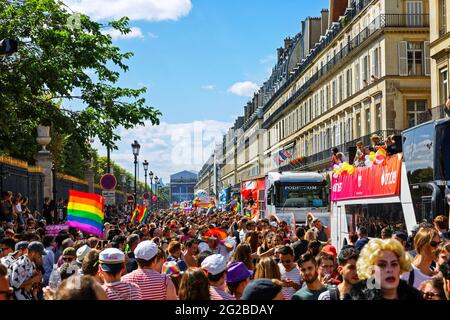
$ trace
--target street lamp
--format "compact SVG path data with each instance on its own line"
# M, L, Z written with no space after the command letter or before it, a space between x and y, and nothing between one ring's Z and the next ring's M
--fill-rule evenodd
M130 146L132 146L132 150L134 157L135 172L134 181L134 203L136 207L137 201L137 169L138 163L137 158L139 154L140 146L140 144L135 140L133 144Z
M149 165L148 161L146 159L143 163L144 170L145 180L145 193L147 190L147 173Z
M159 179L157 175L155 178L155 193L157 198L155 206L156 206L156 210L158 210L158 187Z
M154 175L152 171L150 171L149 174L149 178L151 183L150 184L150 193L152 196L152 191L153 187L152 189L153 181L153 177Z
M53 196L53 208L50 208L53 210L54 214L54 221L56 221L57 213L57 189L56 185L57 181L56 172L56 165L53 161L52 164L52 168L51 166L52 176L52 182L53 186L52 190Z

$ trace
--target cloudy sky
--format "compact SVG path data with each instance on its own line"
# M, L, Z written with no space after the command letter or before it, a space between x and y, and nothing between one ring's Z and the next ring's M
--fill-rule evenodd
M327 8L328 0L308 1L304 0L86 0L65 0L70 9L88 14L94 19L102 22L127 16L131 19L132 32L125 36L110 30L105 30L124 51L133 51L135 55L128 63L131 69L123 75L119 85L137 88L145 85L148 89L146 96L148 104L157 108L163 113L160 126L154 127L148 125L130 130L118 130L122 138L118 151L112 152L112 160L134 173L130 144L137 139L141 145L140 161L148 160L152 171L168 183L170 174L182 170L199 170L210 154L215 144L232 124L237 116L243 114L243 107L269 75L276 61L276 48L282 46L285 37L294 35L300 31L300 23L306 16L319 16L321 8ZM95 143L101 154L106 154L105 149Z

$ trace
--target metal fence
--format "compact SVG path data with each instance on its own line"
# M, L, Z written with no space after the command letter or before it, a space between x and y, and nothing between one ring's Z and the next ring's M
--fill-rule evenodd
M30 210L36 210L42 208L43 202L43 175L41 169L33 166L28 166L27 163L10 157L0 156L0 191L11 191L15 194L19 193L28 198L29 200L29 206Z
M42 210L44 197L43 186L43 182L44 176L41 168L28 165L26 162L9 157L0 156L0 186L1 192L6 191L11 191L15 195L19 193L29 199L29 210ZM56 185L56 199L68 200L69 194L69 190L75 190L83 192L89 192L88 182L84 180L61 174L57 174ZM118 205L127 203L127 194L116 190L116 204ZM102 190L99 185L95 185L95 193L102 195Z

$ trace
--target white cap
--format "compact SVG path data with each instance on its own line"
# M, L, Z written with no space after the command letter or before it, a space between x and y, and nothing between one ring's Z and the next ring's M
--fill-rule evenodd
M200 244L199 242L198 248L200 253L205 252L203 251L208 251L209 249L209 245L205 242L201 242Z
M123 263L125 260L125 254L120 250L116 248L109 248L100 252L99 257L99 263L104 264L116 264Z
M274 227L278 227L278 223L275 221L271 221L270 224L270 226Z
M135 257L137 259L142 259L148 261L155 257L158 251L158 247L157 244L152 241L147 240L139 243L136 247L134 251Z
M204 259L201 265L201 267L207 269L208 273L212 275L216 275L226 270L227 262L227 261L223 255L219 254L214 254L209 256Z
M84 258L92 249L87 245L83 245L83 246L79 248L76 252L77 260L80 263L82 263Z

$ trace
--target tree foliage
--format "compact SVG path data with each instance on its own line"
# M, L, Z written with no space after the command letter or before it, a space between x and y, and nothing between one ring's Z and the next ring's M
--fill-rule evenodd
M119 20L104 24L93 21L86 15L78 14L79 24L75 26L67 22L73 21L73 12L59 0L0 0L0 39L5 38L16 39L19 44L19 51L12 56L0 58L0 128L0 148L2 152L30 161L37 150L35 139L37 126L41 124L51 126L53 138L69 138L68 151L78 149L82 157L89 157L90 146L87 142L89 138L97 137L104 146L117 150L116 143L120 138L114 130L120 127L129 129L137 125L143 125L145 120L149 120L153 125L159 124L160 111L147 105L142 95L146 93L146 88L131 89L117 86L121 73L129 70L125 62L134 55L130 52L121 52L120 48L112 45L112 38L104 33L105 28L113 28L126 35L131 31L128 26L129 20L125 17ZM69 152L60 156L63 161L71 161ZM64 107L76 100L80 101L75 108ZM55 151L63 151L64 147L61 143ZM73 167L74 163L66 163L65 167ZM72 168L76 173L80 168Z

